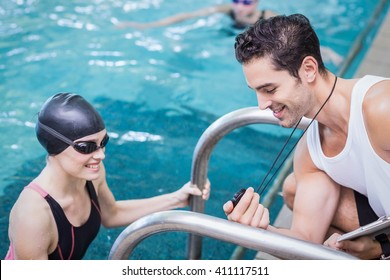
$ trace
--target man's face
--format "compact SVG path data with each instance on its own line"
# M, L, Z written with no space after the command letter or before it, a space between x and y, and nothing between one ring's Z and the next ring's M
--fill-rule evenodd
M313 101L313 94L310 93L309 89L296 78L292 76L286 71L276 71L269 58L257 58L243 65L243 70L248 86L255 91L258 101L258 105L261 110L269 109L273 111L273 115L278 119L283 127L293 127L309 110Z

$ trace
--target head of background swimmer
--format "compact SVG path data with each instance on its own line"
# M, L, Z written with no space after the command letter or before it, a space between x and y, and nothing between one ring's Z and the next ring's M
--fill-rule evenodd
M232 0L233 8L233 14L234 12L236 18L245 17L250 15L257 11L257 5L259 1L260 0Z
M245 6L249 6L253 4L258 4L256 3L260 1L258 0L232 0L232 3L238 5L240 4Z
M73 141L101 131L105 129L105 125L103 120L100 115L92 105L79 95L71 93L58 93L47 100L43 105L38 115L38 120L35 128L37 137L40 143L50 155L57 155L72 145L78 151L79 147L75 147ZM96 149L104 146L108 140L107 136L98 147L96 144ZM91 146L81 147L87 154L93 147Z

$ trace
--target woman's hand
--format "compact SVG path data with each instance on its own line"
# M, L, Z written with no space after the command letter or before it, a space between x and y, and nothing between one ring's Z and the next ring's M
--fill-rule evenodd
M208 200L210 193L210 191L211 185L209 180L208 179L202 191L195 185L191 184L191 182L188 182L185 184L178 190L174 193L176 197L179 201L179 206L177 207L183 207L188 206L189 202L190 195L201 196L204 200Z

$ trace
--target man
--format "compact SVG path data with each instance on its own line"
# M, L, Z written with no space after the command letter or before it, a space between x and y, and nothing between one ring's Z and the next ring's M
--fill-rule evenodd
M302 15L296 14L288 16L278 16L260 21L236 38L235 50L237 59L242 65L248 86L256 92L260 110L270 109L283 127L293 127L304 116L315 120L299 142L294 155L294 173L288 177L286 184L296 193L293 202L293 216L291 229L276 228L269 225L269 213L259 202L259 196L249 187L235 208L230 200L224 206L224 211L230 220L273 231L317 243L322 243L328 237L328 230L332 226L344 232L357 228L360 221L367 223L383 215L390 215L390 80L381 77L367 76L360 79L340 79L326 69L321 58L319 41L308 19ZM337 233L326 240L325 245L346 251L362 259L372 259L390 255L388 236L380 242L367 237L362 237L352 241L336 242ZM373 215L364 222L361 213L372 211Z

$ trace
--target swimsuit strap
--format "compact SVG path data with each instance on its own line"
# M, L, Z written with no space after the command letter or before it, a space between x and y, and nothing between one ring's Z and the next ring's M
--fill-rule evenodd
M99 205L99 203L95 189L93 184L92 181L87 181L86 185L87 189L88 192L91 199L92 204L98 212L101 217L100 203Z
M56 223L58 235L58 244L54 252L48 255L49 259L64 259L65 255L67 259L71 258L74 248L74 239L73 228L66 216L63 210L56 200L52 197L41 187L36 183L32 182L24 188L31 189L38 192L47 202L51 209L54 218ZM71 244L69 252L62 252L62 248L66 248L69 246L61 246L65 240L69 240L63 236L70 236Z
M37 184L32 182L27 186L25 187L36 191L46 200L50 207L57 226L58 238L58 244L55 250L49 255L49 259L82 259L88 247L96 236L99 230L101 222L101 218L100 207L95 189L91 181L86 181L86 187L91 203L91 209L89 218L84 224L78 227L74 227L69 221L59 203Z
M49 194L42 188L40 186L34 182L30 182L30 184L26 186L25 187L25 188L34 190L36 191L44 198Z

